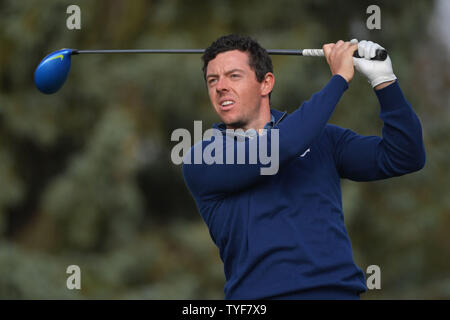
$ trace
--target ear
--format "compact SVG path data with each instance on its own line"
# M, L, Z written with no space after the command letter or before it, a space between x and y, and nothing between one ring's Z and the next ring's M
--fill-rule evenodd
M264 96L268 96L269 94L273 89L275 82L275 77L273 73L269 72L267 72L262 82L261 83L261 95Z

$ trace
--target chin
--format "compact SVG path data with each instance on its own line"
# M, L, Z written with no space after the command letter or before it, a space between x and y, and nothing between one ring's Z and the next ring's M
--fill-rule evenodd
M238 128L242 128L247 123L242 119L240 118L236 115L225 113L220 114L219 112L219 116L221 120L227 127Z
M224 121L225 125L230 127L234 129L242 128L246 125L245 124L243 121L235 120L237 121L232 121L226 122Z

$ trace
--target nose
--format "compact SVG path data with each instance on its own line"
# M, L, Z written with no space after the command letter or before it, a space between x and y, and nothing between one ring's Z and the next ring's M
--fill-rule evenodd
M217 81L216 88L217 92L224 92L229 91L229 86L227 80L226 81L225 77L219 77Z

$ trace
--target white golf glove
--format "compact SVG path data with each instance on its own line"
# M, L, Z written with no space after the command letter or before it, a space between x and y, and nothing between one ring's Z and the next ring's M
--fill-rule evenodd
M358 43L358 53L361 58L353 58L355 68L368 79L369 83L374 87L382 83L397 79L393 72L392 65L389 55L387 57L384 61L369 60L374 57L377 49L385 49L378 44L371 41L362 40L359 43L357 39L354 39L349 42L354 43Z

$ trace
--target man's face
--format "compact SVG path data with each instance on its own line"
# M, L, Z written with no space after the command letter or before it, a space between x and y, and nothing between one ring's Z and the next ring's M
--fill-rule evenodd
M254 70L250 69L248 53L237 50L220 53L208 63L206 74L206 80L211 102L215 110L221 119L228 127L234 129L239 128L248 129L254 119L258 118L261 103L263 96L263 87L262 83L258 82Z

